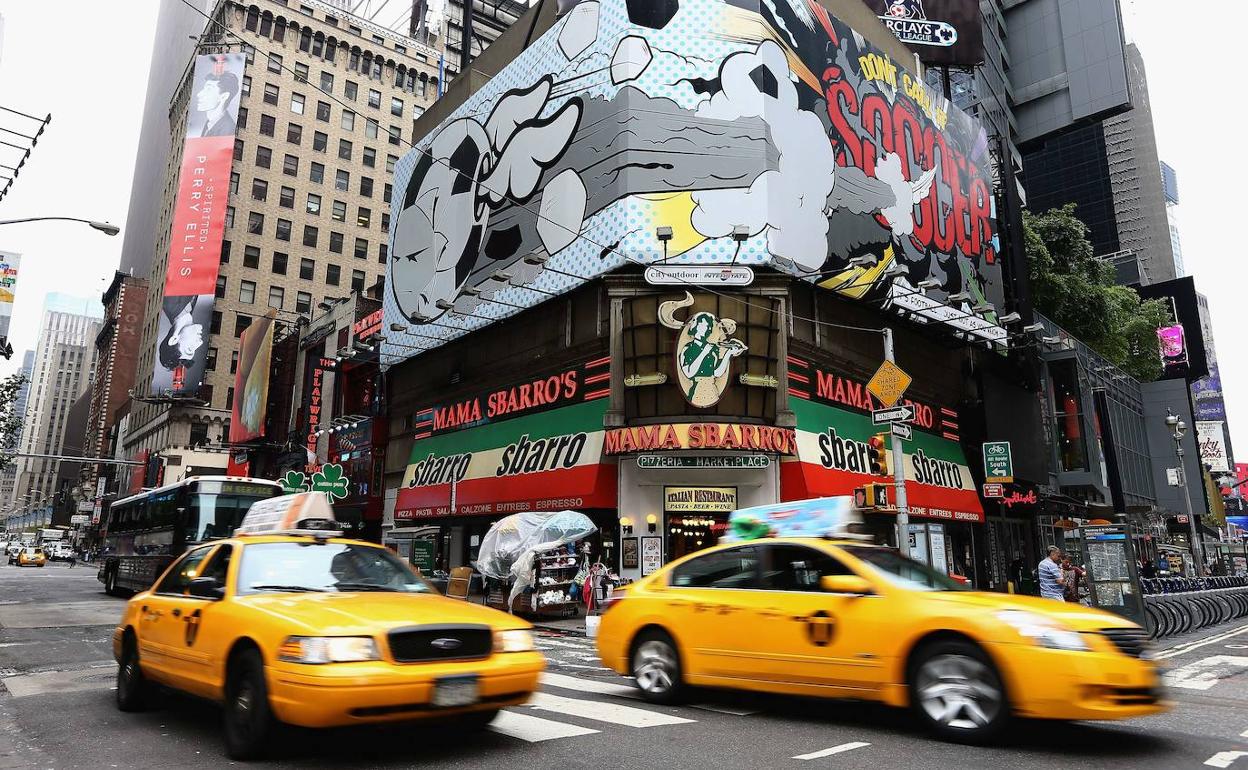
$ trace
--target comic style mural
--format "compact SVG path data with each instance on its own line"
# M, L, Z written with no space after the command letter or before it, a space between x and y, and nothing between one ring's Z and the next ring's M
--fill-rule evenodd
M991 306L1001 303L1001 277L987 140L979 125L813 1L805 0L583 0L399 161L396 171L385 322L409 325L382 349L387 364L534 305L625 264L668 260L674 264L741 264L776 268L843 294L941 322L983 340L1005 341ZM666 244L654 236L659 225L673 228Z

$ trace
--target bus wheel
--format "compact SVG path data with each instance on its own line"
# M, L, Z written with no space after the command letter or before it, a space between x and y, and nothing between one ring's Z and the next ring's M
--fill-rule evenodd
M105 593L110 596L118 596L119 594L116 587L116 569L107 571L106 575L105 586Z

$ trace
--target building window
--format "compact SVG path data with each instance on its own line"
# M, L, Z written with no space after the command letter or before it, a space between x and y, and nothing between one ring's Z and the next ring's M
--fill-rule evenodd
M307 194L306 213L313 215L319 215L321 204L321 196L316 194Z
M339 285L341 270L339 266L334 264L327 264L326 269L325 281L329 285L335 286Z
M244 144L241 139L235 139L234 145L233 160L243 160Z
M376 139L379 132L379 124L377 120L371 118L367 118L366 123L365 134L367 139Z
M267 181L258 178L253 180L251 197L256 200L263 201L267 199L267 190L268 188Z
M262 114L260 122L260 131L261 135L272 137L275 135L275 119L272 115Z
M222 327L222 312L213 310L211 315L210 328L210 334L219 334Z
M230 178L230 185L229 190L230 194L235 195L237 194L239 188L240 176L238 172L232 172Z
M304 114L305 100L304 94L292 93L290 110L295 114L300 115Z
M220 263L227 264L230 260L231 242L227 240L223 240L222 245Z
M348 80L345 83L345 87L344 94L346 98L353 101L357 99L358 95L358 84L352 81ZM358 57L358 54L353 53L352 56L354 58ZM356 67L352 66L353 70Z
M351 287L353 291L360 292L362 293L365 287L366 276L364 272L359 270L353 270L352 273Z
M360 177L359 193L364 196L371 198L373 194L373 179L365 176Z
M239 358L239 351L233 351L231 355L231 365L230 363L229 373L233 374L237 372L237 366Z
M318 120L326 122L330 121L330 103L318 100L316 116Z
M310 181L317 183L323 183L325 166L323 164L315 162L310 163Z
M297 313L306 313L310 311L311 307L311 297L310 293L304 292L297 292L296 305L295 309Z
M190 425L190 445L194 447L208 444L208 427L207 423L197 422ZM212 397L208 396L205 400L210 401Z
M284 289L279 286L270 286L268 306L279 310L283 308L284 298Z
M271 158L272 154L270 148L262 146L257 146L256 151L255 164L260 167L267 169L271 167Z
M280 74L282 71L282 57L275 53L267 53L267 65L266 69L270 72ZM276 94L276 87L274 87L274 91ZM266 84L266 94L268 87Z
M380 228L383 233L388 233L389 229L390 221L390 214L387 212L382 212L380 220Z
M227 284L227 277L219 274L216 280L215 295L216 298L223 298L226 296Z
M1049 367L1052 384L1057 447L1063 472L1087 470L1088 466L1081 393L1078 380L1077 366L1075 360L1051 361Z
M345 139L339 139L338 158L350 161L353 153L353 143Z
M248 112L246 108L239 107L238 114L237 127L241 129L246 127Z
M234 225L235 212L235 208L232 206L227 206L226 211L225 222L225 226L228 228Z
M298 170L298 157L291 154L285 154L283 161L283 174L290 176L297 176Z
M395 166L398 160L398 157L394 155L387 155L387 161L386 168L387 172L393 174L395 169Z
M317 244L319 232L315 226L305 225L303 236L303 245L310 247L315 247Z
M249 268L258 268L259 264L260 250L258 246L250 246L245 246L244 255L244 267Z
M341 254L343 250L343 234L338 232L331 232L330 237L329 248L331 252Z
M290 241L292 224L290 220L280 218L277 220L276 235L277 239L283 241Z
M364 207L359 207L357 213L357 226L368 228L371 224L371 209Z
M403 114L404 104L403 100L396 97L392 97L391 102L391 113L393 116L402 117Z
M388 244L384 243L380 243L378 250L378 262L383 265L387 263L388 259Z
M368 95L368 107L380 109L381 104L381 95L380 91L374 89L370 89Z
M326 93L332 93L334 82L334 75L329 72L320 72L320 89Z
M366 259L368 255L368 241L364 238L358 236L355 240L354 249L354 256L359 259Z
M401 142L401 127L393 125L389 127L389 143L393 145L399 145Z
M286 139L290 143L297 145L301 144L302 128L299 124L293 123L288 123L288 130Z
M242 80L241 89L241 93L244 95L249 95L251 88L251 76L244 76Z
M240 282L239 297L239 302L243 304L254 304L256 286L255 282L245 280Z
M293 188L286 186L282 186L280 189L279 200L279 206L285 208L293 208L294 198L295 193ZM279 229L280 227L280 220L279 222Z
M288 255L280 252L274 252L272 262L272 273L280 275L285 275L287 271Z
M261 212L251 211L248 216L248 232L252 234L263 234L264 215Z
M264 86L263 102L275 106L278 104L279 90L280 90L278 86L267 82Z
M313 260L309 258L301 258L299 278L303 280L314 280L314 274L315 264Z
M348 172L340 169L336 171L335 189L345 192L349 190L349 186L350 176Z
M362 151L363 161L364 165L371 168L376 166L376 151L374 148L365 146Z
M226 399L224 406L224 409L228 410L232 409L233 405L234 395L234 388L232 387L227 388Z
M332 206L331 217L334 221L345 222L346 210L346 203L343 201L334 201Z
M218 353L218 349L214 347L209 347L206 356L206 370L215 371L216 364Z
M307 83L310 70L307 64L300 62L298 62L294 65L295 77L296 82L303 83Z
M313 146L314 151L324 152L327 146L328 138L327 134L318 131L314 133Z
M241 337L242 333L251 325L252 317L237 313L234 334L236 338Z
M341 128L345 130L350 131L354 129L355 113L348 110L344 110L341 117Z

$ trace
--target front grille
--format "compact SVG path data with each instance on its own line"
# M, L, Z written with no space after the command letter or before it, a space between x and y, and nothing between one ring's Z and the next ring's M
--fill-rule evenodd
M1108 690L1108 698L1117 705L1127 706L1134 705L1152 705L1158 703L1159 695L1157 691L1151 688L1135 688L1113 687Z
M1141 629L1125 628L1113 628L1109 629L1102 629L1101 633L1116 646L1119 651L1126 655L1137 658L1143 657L1150 647L1147 632Z
M492 650L492 633L487 625L430 625L398 629L389 633L388 640L391 654L395 662L404 663L428 661L477 659L488 657Z

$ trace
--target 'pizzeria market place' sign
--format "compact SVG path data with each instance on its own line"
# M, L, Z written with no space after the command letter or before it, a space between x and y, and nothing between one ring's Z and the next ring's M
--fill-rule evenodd
M638 468L647 469L764 469L770 467L770 457L766 455L724 455L702 456L674 455L641 455L636 458Z

